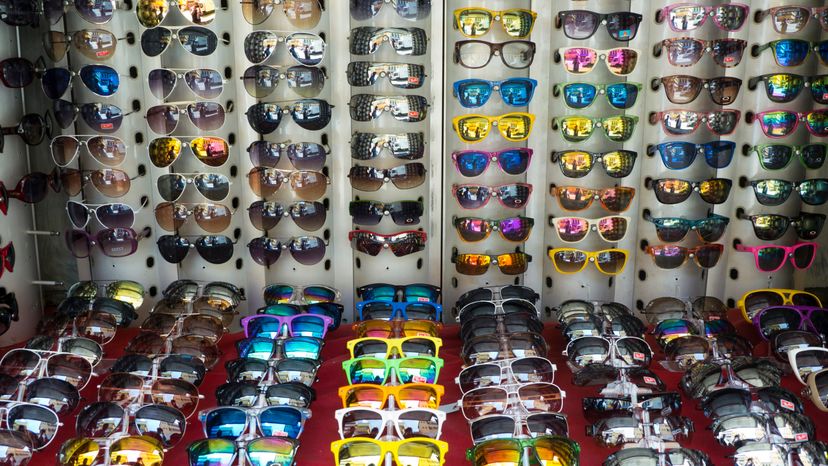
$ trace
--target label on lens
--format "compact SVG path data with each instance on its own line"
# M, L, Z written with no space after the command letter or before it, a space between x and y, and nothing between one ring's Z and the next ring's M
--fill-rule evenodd
M286 437L289 435L285 432L279 431L274 431L276 432L272 432L272 435L276 437Z
M105 57L109 55L109 51L103 50L99 51L98 51L95 53L96 57Z
M417 301L420 302L429 302L429 299L425 297L417 297Z
M793 402L786 400L782 399L781 401L780 399L780 406L785 409L793 411L794 409L795 411L795 406Z
M416 84L414 85L420 84L420 78L416 76L410 76L407 81L408 81L409 84Z
M723 60L725 63L729 63L735 61L735 57L729 56L725 56Z
M655 378L647 376L644 376L643 379L644 382L650 385L657 385L657 382Z
M617 34L619 38L627 38L631 36L631 30L627 29L623 30L619 30Z
M633 354L633 358L636 360L642 361L645 360L645 356L644 353L638 352L634 352Z
M100 126L101 129L113 129L114 127L115 126L111 123L101 123Z
M429 333L425 332L416 332L416 336L420 336L425 337L432 336Z
M420 114L420 112L416 111L409 111L408 114L409 118L415 119L419 118Z
M794 437L794 440L798 442L802 442L810 440L809 439L809 437L807 433L796 433Z
M426 383L426 378L420 375L413 375L411 381L417 383Z

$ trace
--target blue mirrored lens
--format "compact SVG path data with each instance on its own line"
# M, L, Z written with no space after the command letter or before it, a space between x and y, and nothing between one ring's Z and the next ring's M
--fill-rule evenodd
M339 326L341 318L341 314L337 310L335 306L330 303L318 303L320 304L308 305L307 310L308 314L317 315L324 315L332 318L333 322L329 328L329 329L333 329Z
M237 347L240 358L250 358L262 360L267 360L271 358L275 352L276 344L274 340L267 338L248 338L238 342Z
M273 339L282 335L283 325L279 323L277 319L261 318L257 318L249 322L248 327L248 333L250 337L257 337Z
M736 146L735 142L729 141L714 141L703 144L704 155L708 165L714 168L725 168L731 163Z
M620 109L627 109L632 107L636 103L638 92L638 87L632 84L626 83L616 83L606 87L606 93L609 103L614 107Z
M592 104L597 93L597 89L594 85L582 83L577 83L573 84L569 84L564 87L564 97L568 106L579 109L587 107Z
M784 39L776 42L774 48L775 56L780 66L796 66L802 63L809 53L810 47L809 42L803 40L793 39Z
M288 437L294 439L298 437L301 431L302 423L302 417L301 412L295 409L287 407L272 407L262 411L259 415L259 423L263 434L268 437Z
M285 356L289 358L299 358L320 359L322 346L318 340L313 340L312 338L302 337L296 337L285 340L284 346Z
M822 41L817 44L816 50L820 58L824 64L828 65L828 41Z
M84 84L93 92L102 96L110 96L116 93L120 84L120 79L118 74L113 68L102 65L87 65L80 69L80 77Z
M485 104L491 96L492 90L492 86L488 81L476 80L465 80L455 83L455 90L461 105L467 108L472 108L479 107Z
M487 168L489 161L489 156L487 153L479 152L470 152L462 152L456 157L458 169L463 176L472 177L482 174Z
M500 86L500 91L502 98L506 104L513 106L524 106L528 105L532 98L535 86L535 82L532 80L524 78L514 78L502 82Z
M528 164L528 152L520 150L509 150L500 153L498 156L498 162L502 170L509 174L515 175L520 174L526 171Z
M245 432L247 425L247 416L246 412L240 409L220 408L209 412L204 420L205 431L208 438L216 438L235 439Z
M291 323L292 335L297 336L307 336L320 338L324 336L326 328L322 319L316 316L304 315L302 316L297 316Z
M688 142L669 142L660 144L657 147L661 155L662 160L665 166L670 169L677 170L684 169L690 166L694 161L696 154L696 145Z
M416 302L423 301L436 302L440 294L433 289L434 288L418 285L408 285L405 289L405 302Z
M68 69L60 68L51 68L42 73L42 88L46 96L52 100L56 100L66 93L71 79L71 73Z
M395 287L391 286L377 286L370 288L366 289L363 293L363 299L367 301L373 300L384 301L395 301L396 291Z

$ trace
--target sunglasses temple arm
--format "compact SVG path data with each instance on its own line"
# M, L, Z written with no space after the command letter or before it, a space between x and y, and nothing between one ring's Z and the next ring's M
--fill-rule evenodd
M751 77L748 81L748 89L753 90L754 90L759 82L763 80L764 76L754 76L756 77Z
M140 231L136 237L136 241L139 241L152 235L152 231L151 227L147 226L141 232Z
M656 57L660 57L662 53L663 47L663 43L661 42L657 42L653 47L653 55Z

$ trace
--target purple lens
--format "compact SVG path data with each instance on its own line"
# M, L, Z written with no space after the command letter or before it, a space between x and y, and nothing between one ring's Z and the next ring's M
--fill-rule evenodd
M133 226L135 218L134 212L130 206L120 203L108 204L100 206L96 209L96 214L101 224L110 229L128 229Z
M73 256L77 258L89 258L91 245L86 232L82 230L66 230L64 238L67 246Z
M261 141L254 141L248 148L249 157L253 165L259 167L264 167L275 168L281 158L280 143L273 143L259 140Z
M461 207L465 209L476 209L485 206L492 194L490 189L486 186L466 185L455 187L454 192L456 198Z
M252 259L260 265L268 267L276 262L280 257L282 249L282 245L278 240L265 237L254 238L248 245L248 248Z
M289 247L292 257L298 262L304 265L313 265L318 263L324 258L326 251L325 241L318 237L312 236L302 236L292 240Z
M501 220L499 223L499 229L504 238L511 241L521 242L527 240L532 228L532 219L524 217L514 217Z
M203 99L213 99L218 97L223 91L223 79L221 75L218 71L211 69L193 69L184 74L184 80L192 92L199 97Z
M175 72L167 69L152 69L148 76L149 88L154 96L159 99L164 99L172 93L177 81L177 76Z
M319 171L325 166L327 151L319 144L313 143L302 142L291 144L287 147L287 156L295 168L299 170L314 170Z
M109 257L124 257L133 254L137 249L138 244L135 231L130 228L117 228L102 230L97 233L97 241L103 253Z
M593 49L574 47L566 50L563 57L565 68L568 72L575 74L582 74L589 73L597 63L598 59L597 53Z

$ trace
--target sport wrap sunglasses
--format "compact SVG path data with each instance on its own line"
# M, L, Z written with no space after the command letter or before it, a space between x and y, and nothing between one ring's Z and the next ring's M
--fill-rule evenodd
M189 185L193 185L201 196L213 202L220 202L228 197L230 185L230 181L224 174L208 173L168 173L159 176L156 183L157 190L164 201L175 202L181 198Z
M580 448L578 443L566 437L547 435L541 435L531 438L506 438L485 440L466 451L466 456L473 466L496 466L503 463L503 458L507 458L510 463L517 464L531 463L535 460L539 464L558 464L562 466L577 466L579 462Z
M357 296L362 298L367 301L369 300L395 302L430 302L435 303L440 300L441 289L436 286L423 283L419 283L403 285L395 285L384 283L372 283L374 284L364 285L356 289Z
M558 49L555 54L555 58L556 62L563 61L565 71L571 74L583 75L592 72L600 61L604 61L608 69L613 75L620 76L625 76L630 74L635 70L640 52L635 49L623 47L604 50L600 50L584 47L570 47Z
M349 202L349 213L352 217L354 223L359 225L370 226L379 224L383 217L389 217L396 224L401 226L414 225L419 224L421 218L424 213L424 206L423 202L418 200L398 201L388 203L380 201L368 200L359 200Z
M84 230L76 229L67 229L64 234L64 241L71 254L77 258L86 258L91 256L97 245L102 253L108 257L123 257L131 255L137 252L139 241L151 235L151 229L148 227L137 233L133 228L107 228L99 230L93 234L88 233Z
M660 86L664 87L665 96L671 103L681 105L691 103L699 96L703 89L707 89L711 100L718 105L728 105L733 103L737 97L743 81L735 77L722 76L706 79L688 75L671 75L652 79L651 89L657 90ZM749 88L754 89L755 84L751 87L749 83Z
M387 28L363 26L351 29L350 40L350 51L352 55L362 56L376 53L384 43L388 45L399 55L406 56L421 56L427 52L428 38L425 30L416 27L406 28Z
M270 134L278 129L284 115L290 115L295 123L305 130L317 131L326 127L331 120L333 107L327 101L318 99L303 99L290 102L261 102L251 105L246 112L248 123L253 130L263 135Z
M266 31L260 30L249 33L244 40L244 53L248 61L254 64L262 64L273 56L277 51L280 44L284 45L290 57L299 65L314 66L320 65L324 58L327 46L324 36L302 32L291 33L285 36L276 31Z
M617 150L598 153L580 150L565 150L551 153L551 162L557 163L562 173L569 178L580 178L589 174L595 166L600 164L604 169L606 174L613 178L624 178L632 172L637 158L637 152L626 150Z
M453 59L454 63L469 69L480 69L486 67L494 56L499 56L503 65L510 69L525 69L531 66L534 60L536 51L536 43L524 40L512 40L499 43L495 43L479 40L464 40L455 42Z
M800 146L775 143L773 144L762 144L754 146L743 146L743 153L755 152L763 169L768 170L777 170L785 168L795 157L807 169L819 170L824 165L828 151L828 144L824 143L812 143Z
M469 242L475 242L482 241L488 238L492 231L498 231L503 239L514 242L523 242L527 240L531 232L534 225L534 219L521 216L511 217L493 220L475 217L456 217L452 218L452 222L462 240Z
M660 155L664 166L672 170L681 170L690 167L698 156L703 157L710 168L725 168L731 163L736 147L736 142L716 140L699 144L690 142L674 141L647 146L647 155L653 156L657 150Z
M299 228L309 232L318 230L325 224L327 217L327 209L323 203L312 201L298 201L284 206L277 202L259 200L252 203L248 208L248 216L255 229L266 232L276 228L282 218L290 217Z
M365 464L382 464L390 456L396 464L427 464L437 466L443 466L445 462L445 455L448 449L448 443L430 438L410 438L402 440L382 441L369 438L347 438L332 442L331 447L336 465L344 465L352 464L351 459L356 457Z
M393 400L397 407L402 409L411 408L422 408L437 409L440 405L441 398L444 393L444 387L440 385L417 383L410 383L393 386L389 385L361 384L355 384L347 386L343 386L338 389L338 394L342 402L343 408L354 407L363 407L375 409L389 409L389 400Z
M423 158L425 151L425 136L423 132L401 133L392 134L390 133L381 134L371 133L357 132L353 134L350 142L351 150L351 158L358 160L369 160L378 158L382 154L384 150L388 150L393 157L400 159L416 160Z
M780 138L788 136L795 132L800 122L804 122L806 128L813 135L819 137L828 137L828 111L819 109L807 112L798 112L783 110L770 110L756 113L747 121L751 123L755 120L759 122L762 131L768 138Z
M524 183L515 183L496 186L474 185L475 184L452 185L452 192L459 205L464 209L478 209L484 207L492 198L496 198L502 206L515 209L522 209L528 201L533 189L532 185Z
M783 237L791 225L799 238L803 240L814 240L819 236L825 223L826 215L817 213L800 212L796 217L789 217L784 215L774 214L765 214L743 215L739 216L740 219L750 221L752 224L755 236L760 240L769 241L774 241Z
M493 92L497 91L506 105L518 107L525 107L531 102L537 83L535 79L516 77L500 81L491 81L479 79L466 79L454 82L453 87L453 94L464 108L475 108L483 106L487 103Z
M289 251L294 260L303 265L315 265L323 260L327 251L327 242L322 238L315 236L298 236L283 240L276 239L263 236L254 239L249 242L247 246L251 257L257 264L268 267L276 263L281 256L283 250Z
M603 129L604 134L610 141L617 142L624 142L630 139L638 122L638 116L619 115L608 117L595 117L577 116L557 117L552 119L552 129L556 130L560 128L561 135L563 139L569 142L583 142L590 138L596 129Z
M425 408L409 408L397 411L385 411L377 409L361 407L341 408L334 413L339 425L339 436L344 439L357 437L378 439L382 437L385 432L394 433L399 439L417 438L421 437L426 438L437 439L441 436L442 428L446 415L443 411Z
M664 217L654 218L646 211L643 219L654 224L657 236L659 240L670 243L674 243L683 240L690 231L694 231L698 235L699 239L705 242L716 242L722 237L730 220L729 218L715 214L710 214L704 218L692 220L681 217Z
M778 179L753 180L750 182L757 200L760 204L768 206L775 206L782 205L790 196L794 191L799 194L800 200L804 203L810 205L820 205L825 204L828 199L828 178L805 179L797 182Z
M676 178L653 179L648 186L654 191L656 198L660 203L669 205L681 203L689 199L693 192L697 192L703 201L712 204L720 204L726 201L732 187L732 180L721 178L713 178L706 180L695 182Z
M462 142L467 143L477 143L487 138L493 127L497 128L504 139L513 142L525 141L530 135L535 118L534 114L522 112L514 112L495 116L489 116L476 114L462 115L453 118L452 127Z
M259 99L267 97L275 91L281 81L286 81L288 88L303 98L313 98L318 96L323 89L327 78L325 68L321 68L299 65L289 67L285 70L279 67L274 67L267 65L254 65L247 68L241 78L245 89L250 96Z
M530 163L534 151L529 148L520 148L516 147L493 152L470 150L453 151L451 155L453 161L456 168L460 174L466 177L473 177L478 176L487 170L491 162L496 162L500 169L507 174L516 175L524 173L527 169Z
M609 188L590 188L574 186L553 186L549 187L551 195L557 198L559 206L566 211L581 211L590 207L594 200L598 200L603 208L609 212L618 213L626 211L630 206L635 194L635 188L621 186Z
M439 337L439 332L442 327L442 323L426 320L370 320L354 323L353 328L356 336L360 338L364 337L387 338L400 338L408 336L426 336Z
M150 128L155 134L168 135L174 132L178 127L181 114L186 114L194 127L201 131L216 131L224 125L226 114L226 110L220 103L206 101L202 102L173 102L156 105L149 108L146 113L145 117Z
M776 272L784 267L786 260L789 259L793 267L797 270L806 270L811 267L815 259L819 245L813 242L800 242L792 246L767 245L757 246L746 246L740 243L735 245L735 249L740 252L748 252L753 254L755 261L756 268L762 272Z
M665 245L647 246L646 253L652 257L656 266L663 269L675 269L685 264L691 257L698 266L705 269L715 267L722 255L725 247L721 244L713 243L690 248L673 245Z
M355 0L350 3L350 13L352 18L356 20L369 20L381 13L382 9L385 5L390 4L389 8L393 8L401 19L409 21L416 21L424 19L429 16L431 9L431 0L392 0L388 1L382 0Z
M325 7L324 2L320 0L291 0L280 4L285 17L291 25L299 29L306 30L314 29L320 20ZM279 3L274 3L264 0L243 0L241 3L243 16L248 23L252 25L258 25L263 23L268 20L273 12L279 5Z
M797 290L787 289L767 288L769 289L758 289L747 292L741 297L737 303L737 307L741 312L747 322L752 322L753 317L760 311L766 307L787 305L798 306L809 306L822 307L822 303L817 296L809 292Z
M185 83L187 87L193 94L202 99L211 100L218 98L223 92L225 80L221 74L215 69L205 68L188 69L184 68L154 68L148 74L147 81L151 93L160 100L164 100L171 96L180 81Z
M817 21L821 28L828 31L828 15L825 7L810 7L794 5L785 5L757 11L756 18L757 22L763 21L769 17L775 31L781 34L791 34L796 33L802 30L812 18Z
M828 103L828 75L805 76L789 73L775 73L752 77L748 80L748 88L754 90L759 82L762 82L768 99L773 102L778 103L787 103L796 99L805 88L810 89L810 96L815 102L823 104Z
M658 11L656 19L659 23L667 21L671 29L675 32L691 31L702 27L709 17L719 30L734 32L742 28L749 14L750 6L740 3L724 3L713 6L704 6L688 3L679 3L666 6Z
M207 203L189 204L177 204L169 202L165 202L157 204L154 211L156 221L163 230L173 232L182 228L187 222L188 218L192 216L198 226L209 233L219 233L225 230L230 226L234 210L222 204Z
M299 199L307 201L316 201L324 197L331 180L322 172L309 170L298 170L290 171L264 167L254 167L247 175L249 186L256 196L265 200L274 200L282 186L289 186Z
M589 107L595 102L598 96L605 96L608 102L613 108L621 110L630 109L635 103L642 88L641 83L618 83L596 84L580 82L569 82L565 84L556 84L553 88L553 96L563 95L563 100L567 107L574 109L581 109Z
M758 56L766 50L771 49L776 64L782 67L792 67L801 65L812 51L815 52L820 61L823 65L828 64L828 41L813 42L800 39L781 39L768 42L762 45L754 45L752 52L753 56Z
M426 76L426 71L423 65L400 63L356 61L348 64L346 73L349 84L353 87L363 87L375 85L382 79L387 78L389 82L393 87L403 89L417 89L423 86Z
M592 37L598 30L601 25L605 25L610 36L617 41L628 41L634 39L637 33L639 25L643 18L640 14L622 11L604 14L586 10L567 10L558 13L555 24L556 28L562 28L565 36L571 39L582 40Z
M217 137L183 137L190 142L184 142L181 137L168 136L153 139L149 143L147 148L150 161L157 168L166 168L173 164L180 157L183 147L189 147L195 158L205 165L214 168L223 166L229 158L230 146L224 139Z
M587 251L571 248L550 248L547 253L556 269L559 273L566 274L574 274L583 271L590 262L594 263L598 271L606 275L616 275L622 272L626 264L629 255L627 250L619 249L608 249L596 251Z
M429 356L414 356L395 359L378 359L370 357L355 358L343 361L342 366L348 379L348 384L360 384L364 383L382 385L392 379L401 384L412 383L422 383L431 384L436 383L444 360Z
M253 142L246 148L251 161L254 166L276 167L284 154L294 168L301 170L321 170L325 165L327 157L330 153L330 149L326 145L309 142L292 143L288 141L284 142L272 142L260 140Z
M413 162L386 169L380 169L368 166L356 165L352 166L348 175L349 180L352 187L360 191L370 192L377 191L383 187L386 183L391 183L398 189L413 189L425 183L427 170L424 164L419 162Z
M371 256L376 256L384 249L390 249L393 254L397 257L401 257L423 251L428 237L424 231L416 230L412 230L389 234L381 234L363 230L353 230L347 235L353 249Z
M657 43L653 49L654 56L659 57L664 49L666 49L668 63L673 66L682 67L692 66L700 61L705 53L709 53L716 65L725 68L737 67L742 59L747 44L746 40L729 38L713 40L709 41L686 37L665 39Z
M588 238L590 232L596 232L602 240L609 242L618 242L623 240L627 233L630 222L630 217L614 215L593 219L578 217L550 217L550 224L554 229L559 240L568 243L578 243Z
M401 319L405 321L410 320L426 320L438 322L441 320L442 312L442 306L438 303L427 301L411 301L401 302L382 300L365 300L357 303L356 308L358 320L390 320Z
M532 260L531 256L523 252L507 253L496 255L470 253L466 254L461 254L454 252L451 261L456 265L456 271L461 274L466 275L484 275L492 264L496 265L499 269L501 273L508 275L517 275L525 273L528 267L528 263Z
M692 134L704 124L711 133L718 136L729 135L734 131L741 115L739 110L720 110L705 112L677 109L650 113L649 119L650 125L660 122L663 129L666 134L677 136L684 136Z
M346 345L351 355L351 359L366 356L382 359L390 359L395 356L401 357L418 356L438 356L442 341L438 338L423 336L414 336L394 339L387 339L368 337L349 340Z
M493 22L500 22L506 35L516 38L525 38L530 35L538 14L528 9L511 9L496 11L478 7L469 7L454 10L453 15L454 19L453 27L466 37L473 38L485 35L491 30Z
M423 121L426 117L429 105L426 97L414 95L405 96L401 95L395 96L388 96L368 94L354 94L349 101L349 113L352 120L362 122L366 122L378 119L387 111L397 121L412 123Z

